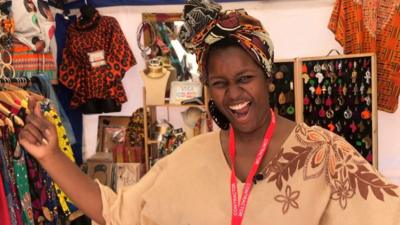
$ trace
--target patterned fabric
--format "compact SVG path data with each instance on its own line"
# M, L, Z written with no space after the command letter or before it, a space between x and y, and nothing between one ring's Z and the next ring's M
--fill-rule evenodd
M121 29L118 22L115 18L106 16L100 16L97 12L91 21L83 25L77 22L69 26L65 46L63 53L63 64L60 66L59 77L60 82L68 88L73 90L74 94L71 100L71 107L75 108L91 100L100 99L110 99L114 100L120 105L128 100L122 84L122 80L127 70L136 63L133 54Z
M56 126L59 144L59 147L63 152L71 161L75 162L75 160L73 156L73 152L64 128L60 119L57 113L54 109L50 109L47 105L43 106L44 115L50 122ZM76 209L72 202L56 183L53 183L59 202L63 211L64 215L69 216L72 212L76 211Z
M6 174L4 172L2 164L2 158L4 157L0 157L0 224L5 225L12 225L11 220L10 204L8 200L8 194L6 191L6 187L7 183L3 182L3 178ZM0 154L2 154L1 152L4 151L1 139L0 141Z
M15 39L12 48L12 64L16 72L16 76L19 77L23 76L30 78L38 74L43 74L47 75L49 80L57 80L56 69L55 61L51 52L45 53L38 53L34 52L31 48L17 41Z
M348 54L353 53L375 52L377 55L378 71L378 105L379 109L390 112L395 112L398 105L398 99L400 92L400 1L396 0L337 0L333 10L328 28L335 33L336 40L344 47L344 53Z
M273 45L268 33L264 29L259 21L246 13L243 9L230 11L221 12L221 6L211 0L188 0L185 5L183 15L185 22L180 33L180 38L186 48L195 52L197 61L202 75L202 81L206 82L205 71L205 62L209 46L225 38L235 38L240 44L264 70L267 76L271 78L274 54Z
M22 43L24 44L34 51L38 50L36 44L39 40L44 41L45 45L44 52L49 52L50 44L51 40L54 36L55 27L54 23L54 19L47 2L43 0L21 0L17 1L13 1L12 6L12 15L14 19L15 23L15 32L14 36Z
M348 143L340 136L316 126L310 127L303 123L297 125L282 145L279 151L265 167L261 169L263 177L252 188L243 222L243 225L277 224L284 225L365 225L385 224L400 225L399 215L400 207L400 189L384 178ZM191 139L180 146L178 150L161 160L135 185L124 189L116 194L107 187L100 184L103 204L103 215L107 224L174 225L178 223L195 225L206 224L230 224L231 214L230 178L231 170L226 161L221 145L220 132L211 132ZM238 181L239 192L243 191L244 183Z
M32 206L32 202L29 187L29 182L27 173L27 169L24 155L18 143L16 145L14 152L14 156L13 163L15 172L18 191L19 196L21 203L23 215L22 220L23 218L24 225L34 225ZM14 136L12 141L16 142L16 137Z
M4 182L9 189L8 201L10 205L11 221L13 225L23 225L22 212L22 208L20 198L19 199L17 184L15 172L13 165L13 147L11 141L13 134L9 131L7 125L1 128L3 144L3 150L0 155L2 156L0 160L3 166L3 170L5 173L4 177L6 177L6 182Z
M57 224L55 218L57 218L57 207L58 203L57 198L55 195L54 189L50 181L50 187L46 182L49 177L44 170L40 167L39 163L28 154L24 151L28 172L28 176L30 187L30 192L32 200L32 207L34 219L35 224L44 224L42 223L51 224Z

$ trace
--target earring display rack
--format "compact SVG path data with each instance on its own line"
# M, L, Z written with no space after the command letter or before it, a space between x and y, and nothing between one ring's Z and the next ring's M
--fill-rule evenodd
M295 80L296 100L296 122L305 122L308 126L317 125L336 133L343 137L365 158L378 169L377 148L377 85L376 58L374 54L356 54L351 55L305 58L299 58L297 61L297 71L298 75Z
M274 64L274 70L272 82L268 84L268 88L270 95L270 106L274 108L274 111L280 115L290 120L295 121L295 102L294 81L294 77L296 77L297 70L296 69L296 59L291 59L289 60L276 60Z

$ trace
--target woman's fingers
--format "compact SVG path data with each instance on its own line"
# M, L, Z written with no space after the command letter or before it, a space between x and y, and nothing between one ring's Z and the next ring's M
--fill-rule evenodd
M37 106L41 107L40 106L39 102L41 101L38 97L34 96L30 96L28 100L28 108L29 112L34 112L35 107Z
M45 133L37 127L31 123L28 123L23 130L24 131L24 135L30 140L32 144L37 144L46 143L47 141L45 135Z
M22 130L21 130L19 134L19 142L25 146L25 144L34 145L39 145L41 144L41 140L42 139L38 138L29 131L26 129Z

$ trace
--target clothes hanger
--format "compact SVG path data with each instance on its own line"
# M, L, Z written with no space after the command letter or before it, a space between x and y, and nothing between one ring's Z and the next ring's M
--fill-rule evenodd
M11 84L7 84L7 82L4 86L6 90L6 93L10 94L12 96L16 99L20 101L21 101L28 98L29 97L29 93L26 90L18 88L13 88L13 85ZM24 80L21 78L15 78L18 85L18 86L22 85L20 86L24 85ZM9 90L11 89L7 87L12 87L10 88L14 90Z
M22 126L24 126L24 124L23 120L19 117L15 115L11 112L3 105L0 102L0 114L1 112L5 116L5 122L8 126L12 126L13 128L13 123L11 119L13 119L16 124ZM11 124L10 122L11 120Z

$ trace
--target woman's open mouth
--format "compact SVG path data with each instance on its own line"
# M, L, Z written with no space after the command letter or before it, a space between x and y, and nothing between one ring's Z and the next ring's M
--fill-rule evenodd
M249 111L251 103L250 101L245 101L247 102L238 103L240 104L230 105L229 108L230 110L236 119L245 119Z

